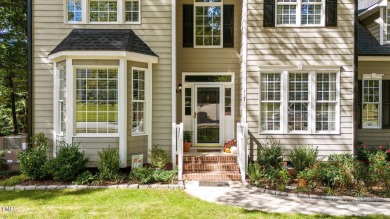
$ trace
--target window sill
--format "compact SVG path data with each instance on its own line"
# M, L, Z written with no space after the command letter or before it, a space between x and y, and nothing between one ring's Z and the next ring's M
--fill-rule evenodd
M118 133L80 133L75 135L72 137L77 138L91 138L89 137L98 138L109 138L116 137L114 138L120 137Z
M134 137L143 136L148 136L148 134L144 133L132 133L133 138Z

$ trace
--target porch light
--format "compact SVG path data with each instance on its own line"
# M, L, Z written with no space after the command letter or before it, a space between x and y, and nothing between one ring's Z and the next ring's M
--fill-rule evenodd
M179 83L177 89L176 88L176 93L181 93L182 91L182 85L183 84Z

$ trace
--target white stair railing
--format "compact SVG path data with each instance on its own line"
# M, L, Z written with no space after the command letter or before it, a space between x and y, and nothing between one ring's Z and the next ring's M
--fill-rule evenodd
M178 124L180 125L174 124L173 123L172 129L172 133L176 134L175 135L174 142L172 146L172 161L173 167L175 170L176 166L177 166L178 170L178 180L182 180L183 164L183 126L184 128L183 123ZM176 156L177 158L177 164L176 163Z
M239 165L241 176L241 180L244 184L246 176L246 170L248 166L248 157L247 152L248 136L249 138L248 131L248 125L245 123L237 123L237 161Z

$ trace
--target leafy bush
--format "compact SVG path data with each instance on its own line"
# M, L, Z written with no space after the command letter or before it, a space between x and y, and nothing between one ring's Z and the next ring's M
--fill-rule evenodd
M149 151L149 159L150 157L152 167L163 169L169 160L169 156L168 155L163 149L158 146L160 145L153 145L152 150Z
M370 155L368 158L370 164L368 170L369 168L369 174L371 181L372 184L383 185L389 190L390 190L390 162L386 161L387 156L388 156L386 152L380 150L375 153Z
M119 152L117 148L105 148L100 152L98 152L99 159L98 168L101 180L114 180L118 176L121 165L120 162Z
M9 178L2 181L0 181L0 186L15 186L20 184L27 180L29 178L26 175L22 174L21 175L13 176Z
M257 161L259 165L263 167L267 170L271 168L272 167L278 169L280 169L282 165L282 157L283 153L282 149L279 145L279 142L278 142L272 138L268 138L264 140L265 141L261 144L261 148L258 149L257 154Z
M85 171L79 175L78 175L76 179L73 183L79 185L90 185L96 181L97 181L97 177L93 175L89 170Z
M316 161L318 154L318 147L314 148L307 146L302 146L300 147L294 147L294 149L290 151L289 156L290 160L292 163L292 165L298 172L303 170L308 167L313 166Z
M264 177L264 175L263 171L258 163L254 162L248 165L247 174L251 182L255 183L255 185L259 185L259 181Z
M47 139L43 134L44 133L40 133L32 137L34 143L32 148L30 148L25 152L19 152L18 155L20 166L21 172L31 179L36 180L43 179L47 178L48 174L47 165L48 161L47 152L48 137Z
M160 169L142 168L138 168L133 170L130 174L129 178L134 180L142 184L148 184L156 182L168 183L173 181L175 179L177 172L178 171L174 170L169 171Z
M7 168L7 164L5 158L4 160L5 153L1 151L0 152L0 174L4 173L5 172Z
M86 158L84 152L80 151L79 145L73 144L69 144L62 142L57 153L57 156L49 162L48 166L49 172L53 177L54 180L65 181L73 181L76 177L87 169L88 158Z

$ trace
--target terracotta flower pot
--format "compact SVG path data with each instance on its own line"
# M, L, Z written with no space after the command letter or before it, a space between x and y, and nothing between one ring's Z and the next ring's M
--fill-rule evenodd
M184 144L184 152L189 152L192 144L193 143L185 141Z

